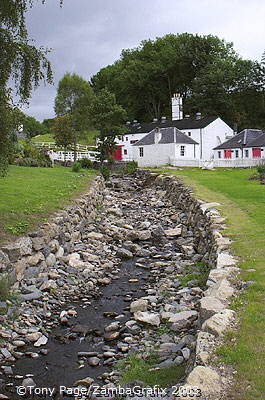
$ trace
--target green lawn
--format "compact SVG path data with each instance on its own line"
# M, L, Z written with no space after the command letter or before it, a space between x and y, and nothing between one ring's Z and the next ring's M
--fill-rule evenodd
M175 175L194 188L197 197L209 201L216 201L221 203L220 212L227 217L227 233L233 241L232 250L235 255L240 256L241 278L245 281L252 280L256 282L234 300L232 307L238 310L240 318L240 326L239 331L227 334L227 343L220 347L217 352L221 360L231 364L237 369L237 384L233 394L235 399L242 400L258 400L265 399L265 275L265 186L256 181L249 181L248 178L254 170L220 169L213 171L201 170L193 168L181 170L164 169L159 171ZM248 269L256 269L252 272Z
M8 175L0 180L0 243L14 235L22 234L32 229L39 223L44 221L50 213L65 206L69 200L88 188L89 183L95 175L95 171L84 170L80 173L74 173L68 168L58 166L54 168L37 168L10 166Z
M78 140L78 143L84 145L90 146L94 146L96 144L95 140L95 136L99 133L97 132L99 131L92 129L86 131L83 137ZM40 135L32 138L32 142L53 142L55 141L53 135L51 134L47 134L43 135Z

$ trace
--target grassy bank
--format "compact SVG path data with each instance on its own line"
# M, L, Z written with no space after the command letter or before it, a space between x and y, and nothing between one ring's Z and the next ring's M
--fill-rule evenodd
M190 168L181 170L164 169L159 171L175 175L194 188L195 194L200 198L206 201L216 201L222 204L220 208L222 214L227 217L227 234L233 241L232 250L235 255L240 257L241 277L243 281L256 281L233 302L232 307L238 311L240 318L240 327L237 332L229 333L229 337L224 345L217 350L221 360L233 365L237 371L237 384L233 392L234 398L240 400L260 400L265 398L265 370L264 366L265 354L265 309L264 305L265 297L265 233L264 229L265 205L265 187L256 181L249 181L248 177L254 172L250 170L219 169L215 171L207 171Z
M32 229L47 218L53 211L61 208L68 203L70 199L76 196L87 188L90 181L95 175L95 171L84 170L80 173L73 173L71 169L62 167L48 168L35 168L11 166L7 176L0 179L0 243L14 236L22 234Z

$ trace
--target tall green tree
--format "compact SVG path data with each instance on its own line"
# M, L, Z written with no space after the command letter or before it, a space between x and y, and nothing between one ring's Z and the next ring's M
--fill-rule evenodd
M8 156L11 148L10 139L14 126L12 122L12 105L14 102L14 94L9 87L10 81L13 81L16 88L15 93L21 104L27 102L30 97L33 87L37 87L41 80L45 80L50 83L52 79L51 67L47 57L48 50L43 48L36 48L30 41L28 35L25 19L26 13L34 4L35 0L2 0L0 3L0 55L0 113L1 117L0 126L0 173L5 174L8 163Z
M184 112L192 115L198 111L205 115L215 113L231 123L236 122L241 125L254 119L262 121L261 88L261 81L260 64L256 62L242 59L235 51L232 43L228 43L212 35L203 36L184 33L176 35L170 34L155 40L143 40L138 47L122 51L120 59L112 65L102 69L92 77L91 81L95 91L105 88L114 93L119 104L126 108L129 119L137 119L141 121L148 121L154 117L159 118L164 115L171 117L171 98L173 93L181 93L184 99ZM257 106L253 114L254 104Z
M115 141L117 136L125 133L124 123L126 119L127 114L123 107L117 104L116 100L115 95L111 93L106 89L103 89L95 95L90 107L89 112L90 119L94 127L99 130L98 140L98 144L99 160L101 164L106 160L110 160L112 155L116 148Z
M69 115L72 123L72 134L75 155L74 157L76 160L76 147L78 139L86 129L88 129L90 124L89 115L89 108L91 104L93 95L93 90L88 82L77 74L66 73L59 83L57 93L55 100L55 112L57 117ZM69 122L69 118L64 120Z

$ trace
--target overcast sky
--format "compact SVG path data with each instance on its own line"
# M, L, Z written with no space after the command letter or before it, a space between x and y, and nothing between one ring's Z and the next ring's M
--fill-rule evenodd
M76 73L88 80L101 68L110 64L119 58L122 49L135 47L144 39L152 39L170 33L176 34L186 32L204 35L213 34L233 43L236 50L242 57L260 61L262 53L265 49L265 0L64 0L64 5L61 9L58 4L60 0L47 0L45 6L40 2L29 12L27 18L30 37L34 39L37 46L46 46L52 49L49 58L52 63L54 75L54 86L39 87L34 93L29 107L23 111L41 120L54 116L54 100L58 82L66 72Z

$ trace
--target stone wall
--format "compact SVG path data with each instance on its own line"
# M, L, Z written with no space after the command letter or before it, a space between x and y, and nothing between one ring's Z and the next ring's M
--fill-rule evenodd
M31 279L55 265L56 261L64 256L64 253L70 253L75 241L82 239L82 234L85 229L85 225L95 217L98 205L102 202L104 184L104 180L98 176L94 181L88 192L72 202L71 205L53 215L48 222L41 225L38 230L30 233L26 236L20 238L14 242L1 247L0 252L0 271L9 273L15 288L19 288L23 278Z
M179 208L187 215L187 229L192 230L195 235L198 253L204 254L203 258L211 267L207 283L207 288L200 302L200 308L199 312L200 318L195 354L193 360L193 364L188 366L186 383L183 387L183 397L179 396L180 399L191 399L195 397L194 387L198 387L201 391L200 399L215 400L230 398L227 390L231 389L232 371L227 372L225 368L218 368L218 364L212 362L215 348L222 343L224 335L236 320L236 313L229 308L229 303L236 292L232 283L239 270L236 266L237 260L230 253L229 249L231 242L229 238L222 235L221 231L225 229L224 219L215 207L221 205L217 203L205 203L192 195L192 189L185 186L174 177L152 175L148 179L153 180L155 185L159 185L165 190L169 199L177 204Z

